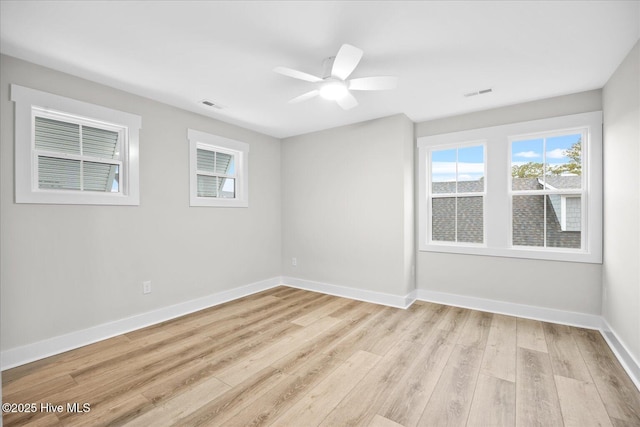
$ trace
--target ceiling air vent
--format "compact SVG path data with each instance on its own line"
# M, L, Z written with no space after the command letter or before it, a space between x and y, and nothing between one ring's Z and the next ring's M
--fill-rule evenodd
M488 88L486 89L485 89L464 94L464 97L470 97L485 94L490 93L492 92L492 88Z
M220 109L223 107L209 100L204 99L206 100L201 100L200 103L201 104L205 106L211 108Z

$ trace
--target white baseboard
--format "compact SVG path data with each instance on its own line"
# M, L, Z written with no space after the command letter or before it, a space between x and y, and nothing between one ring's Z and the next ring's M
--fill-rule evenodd
M409 307L415 300L415 291L403 296L384 293L354 288L312 281L290 277L282 277L282 284L286 286L313 291L336 296L388 306L405 309Z
M640 363L628 350L625 344L621 341L605 319L603 317L603 328L601 329L601 333L618 360L640 392Z
M0 355L1 369L4 370L67 351L135 330L175 318L236 299L272 288L280 285L282 281L280 277L276 277L218 293L140 314L51 338L23 346L2 351Z
M477 310L520 317L573 326L591 329L602 330L602 320L601 316L526 305L452 294L422 289L417 289L417 300L432 302Z

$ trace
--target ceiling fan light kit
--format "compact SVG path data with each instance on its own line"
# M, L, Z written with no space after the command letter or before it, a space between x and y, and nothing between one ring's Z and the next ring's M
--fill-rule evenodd
M309 82L317 85L316 89L291 99L288 103L297 103L319 96L327 100L333 100L342 108L346 110L353 108L359 103L351 93L352 90L392 90L397 86L397 76L387 76L369 77L347 80L361 60L363 53L361 49L348 44L343 44L335 57L326 58L323 62L323 74L322 78L300 71L284 67L275 67L274 72L290 77Z
M324 82L319 90L319 93L321 97L327 100L337 100L345 97L348 93L348 89L345 82L339 80L329 79Z

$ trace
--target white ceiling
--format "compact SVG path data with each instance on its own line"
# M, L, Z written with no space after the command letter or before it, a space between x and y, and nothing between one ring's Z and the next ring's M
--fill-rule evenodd
M400 113L416 122L602 87L640 36L640 1L503 1L413 2L391 1L316 2L280 1L80 1L0 1L0 52L271 135L285 137ZM365 50L362 61L351 77L398 75L399 88L388 92L356 92L359 106L346 112L333 102L317 98L296 105L286 101L314 88L312 84L273 73L274 66L285 66L320 76L323 58L333 56L344 42ZM222 110L208 109L198 103L206 98L224 106ZM462 94L486 88L494 88L490 94L466 98Z

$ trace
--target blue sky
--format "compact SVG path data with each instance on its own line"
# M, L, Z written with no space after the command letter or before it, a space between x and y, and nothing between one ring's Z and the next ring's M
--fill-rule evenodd
M544 150L544 141L542 138L528 140L514 141L512 145L512 165L520 165L530 162L543 163L543 151L546 151L546 163L555 165L567 163L570 159L563 154L568 149L581 138L581 134L573 134L571 135L565 135L547 138L546 143L546 150Z
M485 154L482 146L473 146L456 149L431 151L431 170L433 182L456 181L456 157L457 159L458 181L476 180L484 176L484 160ZM581 138L580 133L546 138L546 145L542 138L528 140L514 141L512 145L512 165L519 165L531 162L543 163L543 152L546 152L546 163L556 165L567 163L570 159L563 153Z
M432 162L431 169L433 182L444 182L456 180L456 157L457 161L458 181L464 181L477 180L484 175L484 146L472 146L455 149L432 151Z

